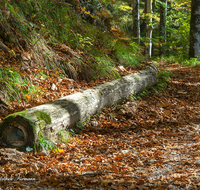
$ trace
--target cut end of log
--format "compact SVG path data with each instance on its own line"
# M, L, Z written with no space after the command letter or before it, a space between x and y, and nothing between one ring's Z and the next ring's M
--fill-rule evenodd
M27 146L33 147L34 145L34 135L33 130L28 121L21 116L17 116L13 122L10 122L10 118L5 119L1 126L0 132L2 135L2 139L1 137L2 143L3 145L7 147L15 147L20 149L21 150L25 150Z
M7 132L3 137L4 140L6 144L7 144L13 147L22 147L26 145L28 140L28 137L26 129L21 125L16 125L14 126L10 126L7 131Z

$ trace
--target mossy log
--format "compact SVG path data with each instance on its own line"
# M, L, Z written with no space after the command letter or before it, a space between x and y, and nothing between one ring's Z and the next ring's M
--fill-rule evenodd
M14 147L19 147L24 148L28 146L33 147L38 138L42 136L43 137L53 142L58 142L58 137L61 131L65 131L76 124L77 122L82 121L96 113L99 110L107 105L111 105L112 103L128 96L134 93L138 93L144 90L145 87L155 85L157 80L157 69L155 65L151 65L137 73L131 74L120 79L100 85L92 89L85 90L83 93L76 93L59 99L55 101L34 107L21 112L14 113L5 118L3 122L0 127L0 134L1 134L3 143L9 146Z

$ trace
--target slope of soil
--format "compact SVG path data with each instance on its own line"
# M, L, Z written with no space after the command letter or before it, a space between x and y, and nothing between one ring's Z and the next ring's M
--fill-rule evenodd
M200 189L200 164L199 160L200 146L200 114L199 91L200 93L199 80L200 67L183 67L177 64L173 65L162 65L162 67L173 72L174 76L168 85L168 89L164 93L147 97L142 101L132 102L128 100L121 105L114 105L111 108L103 109L101 113L91 118L91 122L84 126L84 131L74 136L69 144L60 144L58 150L49 154L45 151L37 154L30 153L22 154L1 149L0 172L1 179L0 184L1 188L4 189L11 187L15 189L112 189L116 190L129 189ZM17 161L11 158L10 154L17 155L19 159Z

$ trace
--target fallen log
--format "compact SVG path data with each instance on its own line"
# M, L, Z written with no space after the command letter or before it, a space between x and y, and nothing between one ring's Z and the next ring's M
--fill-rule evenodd
M156 66L152 64L145 69L137 73L131 74L120 79L100 85L92 89L85 90L83 93L77 93L70 95L66 96L55 101L34 107L21 112L14 113L5 118L3 122L0 127L0 134L2 143L8 146L14 147L25 148L28 146L33 147L39 137L47 139L55 143L58 142L61 132L68 130L78 122L83 121L87 118L95 114L99 110L106 106L106 105L110 105L114 102L126 97L134 93L138 93L144 90L148 86L152 86L156 84L157 78L157 70Z

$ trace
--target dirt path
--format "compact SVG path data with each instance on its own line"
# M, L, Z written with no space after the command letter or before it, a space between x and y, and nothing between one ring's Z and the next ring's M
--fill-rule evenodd
M0 187L3 189L10 187L14 189L72 189L111 189L115 190L132 189L156 189L160 190L169 189L200 189L200 95L200 68L196 67L183 67L177 64L172 65L163 65L164 68L173 72L174 76L169 83L167 92L157 95L148 96L143 100L133 104L129 99L121 106L117 105L104 110L93 118L84 128L84 132L76 135L68 145L61 144L57 152L48 154L42 153L35 155L31 154L21 156L21 163L3 162L3 158L1 155L0 166ZM12 175L12 180L5 180ZM20 178L16 177L20 174Z

